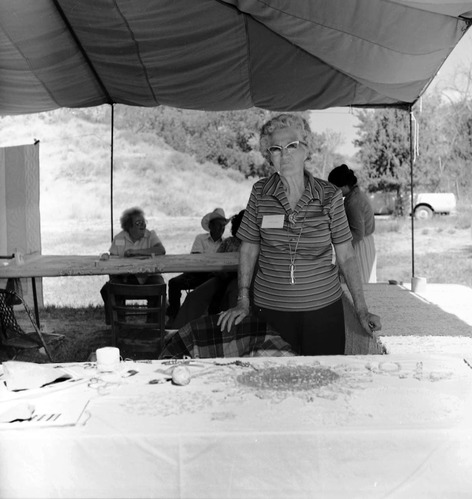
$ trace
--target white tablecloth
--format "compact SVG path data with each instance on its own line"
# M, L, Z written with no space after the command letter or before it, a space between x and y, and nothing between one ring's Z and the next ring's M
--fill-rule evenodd
M108 384L88 382L97 373L80 365L65 365L81 381L23 392L10 393L1 383L0 406L25 401L34 405L61 407L88 403L75 426L36 427L27 423L3 424L0 430L0 497L48 497L269 498L339 497L346 498L406 498L465 497L472 492L472 370L464 360L456 357L391 355L387 356L354 356L240 359L239 363L229 363L229 359L209 360L188 367L193 377L187 386L176 386L170 382L158 383L172 367L161 362L123 364L120 377L107 377ZM138 370L138 374L129 376L131 370Z

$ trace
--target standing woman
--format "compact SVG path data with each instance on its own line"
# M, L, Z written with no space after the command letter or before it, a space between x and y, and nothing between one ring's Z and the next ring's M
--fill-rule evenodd
M352 170L347 165L343 164L331 170L327 180L340 188L344 197L344 205L349 225L353 238L353 245L357 258L362 281L365 283L377 283L376 270L376 265L377 261L374 238L373 234L375 230L375 219L373 210L370 202L365 193L361 191L357 184L357 178Z
M250 312L249 290L254 272L254 312L269 324L301 355L343 355L345 348L345 332L342 293L338 265L343 273L359 319L365 330L372 331L381 329L380 318L368 311L340 190L328 182L314 177L304 168L312 150L313 136L307 121L298 115L282 114L263 125L260 136L260 151L277 171L268 178L262 179L254 184L244 216L237 234L241 242L238 276L239 293L237 306L221 313L218 323L223 330L229 330L243 320ZM336 255L336 263L333 262L333 247Z

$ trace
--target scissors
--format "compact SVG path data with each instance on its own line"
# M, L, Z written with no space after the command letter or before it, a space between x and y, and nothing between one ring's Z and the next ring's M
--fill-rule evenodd
M88 383L88 387L91 388L96 389L99 395L106 395L110 393L112 388L118 386L120 383L120 381L115 382L111 381L107 381L102 379L98 377L91 377Z

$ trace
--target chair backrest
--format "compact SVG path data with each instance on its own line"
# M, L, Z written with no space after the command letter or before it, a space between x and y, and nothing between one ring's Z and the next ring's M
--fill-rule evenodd
M164 345L165 327L166 299L166 284L123 284L110 282L108 289L108 301L111 317L112 339L112 344L116 346L118 342L118 336L126 331L141 330L146 329L156 333L160 339L160 351ZM147 305L142 302L147 301Z
M5 289L0 289L0 339L7 339L12 334L22 334L23 332L16 319L12 305L14 296L13 293Z

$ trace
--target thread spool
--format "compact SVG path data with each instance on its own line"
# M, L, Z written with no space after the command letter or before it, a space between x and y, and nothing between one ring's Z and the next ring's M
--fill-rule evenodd
M97 368L98 372L113 372L119 370L120 362L120 352L118 348L114 347L104 347L96 350Z

